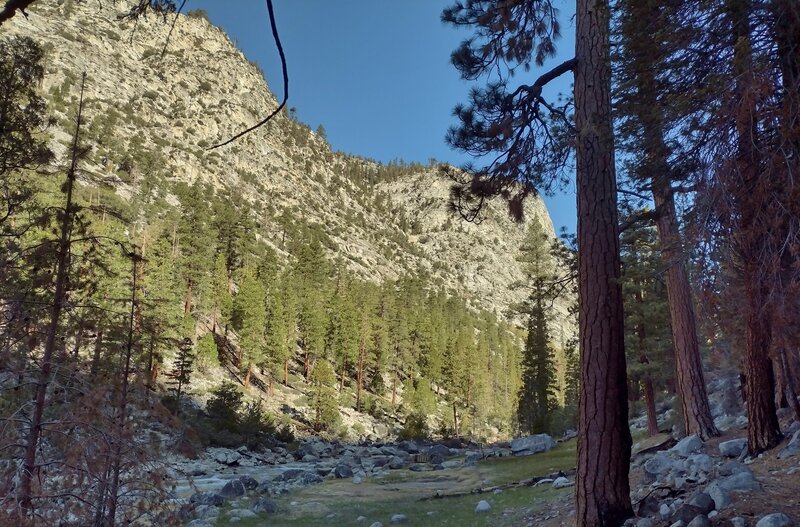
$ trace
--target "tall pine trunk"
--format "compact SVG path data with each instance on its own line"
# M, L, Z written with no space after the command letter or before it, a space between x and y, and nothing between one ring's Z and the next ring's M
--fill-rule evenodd
M662 7L651 0L629 0L630 20L624 26L625 47L635 75L636 99L632 107L641 127L645 160L642 175L649 174L656 215L656 224L660 248L666 269L665 277L675 359L675 375L686 435L697 434L705 440L720 433L713 421L703 374L691 288L685 265L685 256L677 216L670 176L669 149L665 143L663 117L657 92L659 88L652 65L664 59L656 36Z
M655 394L652 377L648 374L646 374L643 381L644 387L644 393L647 417L647 424L648 436L652 437L659 433L657 421L655 398Z
M761 259L766 250L768 232L762 208L765 197L760 164L758 120L754 82L754 66L752 56L750 14L752 7L749 0L728 0L728 11L733 28L735 91L739 103L734 115L738 155L733 168L737 177L732 177L728 187L738 211L739 219L735 241L735 247L742 262L742 279L745 287L746 335L744 364L746 379L748 426L748 449L752 455L777 446L782 438L777 417L774 398L775 382L770 356L771 342L771 317L768 281Z
M44 410L47 404L46 397L51 375L53 357L57 343L62 311L66 300L72 224L75 213L73 206L73 193L79 154L79 138L82 121L83 95L86 76L84 72L82 79L79 105L76 120L76 128L72 143L70 168L67 173L65 207L61 219L57 258L57 267L53 301L50 311L50 318L38 377L33 414L30 423L30 428L25 447L17 497L23 519L28 517L31 512L32 486L34 473L37 469L36 455L41 435Z
M665 277L675 357L675 372L678 392L687 435L697 434L704 439L721 435L712 418L703 372L691 289L685 265L680 233L677 220L674 200L669 180L662 174L652 180L653 193L657 216L657 228L662 257L667 268Z
M576 7L577 34L576 39L575 101L576 133L576 172L578 211L579 323L581 373L576 490L577 494L576 522L579 527L619 526L633 514L630 498L628 476L632 442L628 424L628 409L619 244L613 133L611 124L609 20L610 14L608 0L578 0Z

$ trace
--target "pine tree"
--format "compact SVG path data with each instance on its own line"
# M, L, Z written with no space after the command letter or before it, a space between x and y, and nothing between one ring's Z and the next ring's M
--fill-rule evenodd
M348 368L352 368L358 357L359 335L359 321L351 292L346 286L341 288L333 297L329 308L329 321L326 339L327 356L334 360L340 375L340 391L343 391Z
M628 175L635 183L637 190L649 187L653 197L658 238L665 269L666 290L669 302L675 361L675 375L687 434L698 434L704 439L720 434L713 421L704 382L692 293L686 266L687 257L676 211L674 185L682 183L691 171L670 157L686 157L670 151L677 145L669 146L665 134L665 124L677 118L674 108L682 108L678 101L665 100L663 83L658 79L664 76L664 64L684 43L679 41L679 12L685 8L678 3L647 0L626 0L618 4L623 51L619 55L618 95L624 130L631 133L625 142L633 156L628 163Z
M541 293L531 296L529 310L528 334L522 357L522 384L517 405L517 418L520 429L528 434L550 432L553 413L558 407L554 361L554 354L548 329L548 319L545 309L545 299Z
M558 407L557 394L557 382L555 368L555 358L549 326L551 319L550 311L555 295L551 291L555 278L551 253L551 242L537 218L530 222L524 242L520 249L521 254L518 259L522 264L531 293L521 312L528 317L528 332L522 356L522 382L517 403L517 421L521 430L528 433L550 431L553 414Z
M310 406L313 413L312 421L315 431L335 429L339 424L341 417L339 413L338 402L333 386L336 381L336 375L329 361L322 359L315 364L309 379L311 385L310 398Z
M537 191L547 190L556 184L568 157L563 147L574 144L578 209L578 259L582 393L580 407L577 482L577 524L581 527L589 525L617 525L632 514L628 477L632 439L627 424L627 393L619 251L614 138L611 117L610 3L606 0L578 0L576 7L576 56L509 92L510 76L535 64L540 66L555 53L555 41L561 32L553 2L474 0L458 3L443 12L443 20L459 27L471 27L475 33L453 53L452 60L464 79L473 80L490 73L501 77L485 89L472 90L469 105L457 107L455 113L461 123L447 134L449 143L486 163L473 168L468 176L451 173L456 182L452 197L454 207L469 220L477 218L486 199L500 195L506 199L512 218L522 218L524 198ZM567 121L572 102L560 109L542 98L542 88L554 79L574 70L574 123Z
M626 349L628 353L629 379L643 386L648 420L648 432L651 436L658 433L655 394L656 386L665 384L672 376L674 369L670 355L672 350L672 336L669 323L669 307L667 303L665 286L660 280L662 261L657 245L657 234L651 226L642 225L627 230L622 234L623 288L626 304Z
M178 184L175 190L181 203L182 212L173 233L173 246L184 283L184 313L193 315L209 283L210 275L209 270L213 269L212 262L214 245L208 241L214 238L208 197L210 190L197 182L192 185Z
M33 190L23 177L23 171L34 170L50 161L53 156L47 145L47 137L36 132L45 125L45 101L35 90L44 77L43 52L40 46L30 37L11 37L0 41L0 190L0 232L7 236L15 231L7 222L31 196Z
M194 352L194 346L190 338L186 337L180 342L174 364L172 370L166 374L170 380L170 384L175 395L175 414L180 416L181 404L181 398L184 392L184 388L190 383L196 356Z
M212 331L217 332L219 327L223 328L223 333L226 334L231 320L232 310L232 296L230 292L230 279L225 254L219 253L216 258L212 280L212 312L213 324Z
M240 368L244 375L244 385L248 387L253 366L262 364L266 357L266 350L265 333L267 321L266 295L262 283L257 279L255 267L246 267L243 272L243 277L237 294L234 299L233 319L235 327L239 334L240 360Z

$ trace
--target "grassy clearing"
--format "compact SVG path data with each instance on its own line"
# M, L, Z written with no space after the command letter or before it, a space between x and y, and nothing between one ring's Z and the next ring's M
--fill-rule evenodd
M378 520L388 527L392 515L399 513L408 516L408 526L509 527L519 524L526 513L559 496L573 493L573 488L554 490L550 486L511 488L497 494L492 493L474 494L421 501L421 498L442 494L470 491L477 488L501 485L562 470L568 470L575 467L575 441L570 441L546 453L519 458L504 458L484 460L475 467L454 468L442 471L417 473L406 470L392 471L383 480L371 479L357 485L348 480L333 480L295 492L277 500L281 513L262 518L243 520L232 525L240 527L331 527L356 525L356 517L367 517L366 526ZM482 498L493 506L488 513L476 514L473 509ZM218 527L228 527L227 513L221 515Z

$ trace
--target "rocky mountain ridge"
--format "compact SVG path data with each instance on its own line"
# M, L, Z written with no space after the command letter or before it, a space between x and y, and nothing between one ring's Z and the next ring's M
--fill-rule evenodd
M82 71L87 74L86 93L90 139L98 142L84 168L84 180L113 188L122 197L130 196L145 174L121 170L124 157L134 151L153 151L167 182L204 180L217 188L237 189L254 210L261 238L282 253L282 230L277 219L283 216L321 227L328 239L326 246L331 256L342 258L350 270L367 279L380 280L408 272L427 271L437 283L467 299L472 306L502 313L526 297L526 289L514 286L524 275L517 259L527 225L510 221L501 202L488 204L482 224L466 223L446 210L450 183L439 175L436 166L409 165L387 169L371 161L333 151L324 138L293 118L291 111L229 146L209 151L209 147L257 121L278 105L257 64L250 62L223 31L198 15L180 16L170 36L170 23L153 16L134 22L118 19L126 4L42 0L33 4L29 17L15 17L5 32L24 34L41 41L47 52L44 88L59 124L52 131L56 153L64 154L70 137L69 117L74 111ZM527 206L527 222L536 217L552 236L554 227L542 200L534 197ZM566 299L557 303L556 327L571 329Z

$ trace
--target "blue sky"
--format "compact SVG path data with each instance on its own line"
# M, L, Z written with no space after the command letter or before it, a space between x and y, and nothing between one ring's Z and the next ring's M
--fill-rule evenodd
M459 165L467 161L466 156L449 148L444 140L447 128L456 122L450 113L456 103L465 101L471 84L461 80L449 62L450 52L469 34L440 23L440 12L453 0L274 0L275 16L288 63L289 77L289 106L296 108L299 119L314 128L322 124L334 149L386 162L396 159L426 163L431 158ZM213 23L223 28L251 60L261 65L271 89L280 99L282 87L279 57L270 33L266 2L257 0L188 0L187 9L205 9ZM576 221L574 189L569 189L562 196L544 197L556 227L565 226L574 232ZM546 65L547 70L574 54L573 27L569 17L574 10L573 3L564 0L560 7L564 18L559 56ZM553 93L570 91L571 77L566 75L550 88ZM535 70L528 73L532 81L538 74Z

